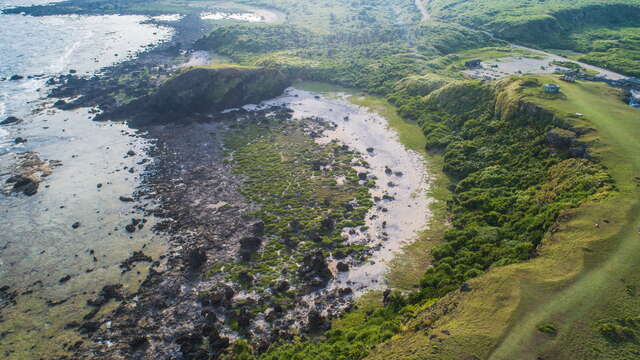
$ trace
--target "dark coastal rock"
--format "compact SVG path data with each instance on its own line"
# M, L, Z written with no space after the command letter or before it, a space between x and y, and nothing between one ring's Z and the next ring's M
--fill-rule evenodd
M215 305L214 306L229 304L231 300L235 294L235 291L229 286L222 284L200 294L199 297L200 302L205 306Z
M209 358L206 350L202 348L203 342L203 336L197 333L193 332L185 332L180 334L176 338L176 342L179 346L182 354L185 359L192 359L197 360L201 359L205 360Z
M60 109L64 109L67 104L68 103L64 100L60 100L62 99L58 100L52 105L56 108Z
M217 359L222 353L226 351L230 344L229 339L225 337L221 337L217 329L213 328L209 333L207 337L209 345L210 355L212 359Z
M14 139L14 143L17 144L26 143L27 141L27 139L21 137L17 137Z
M100 325L100 323L96 321L88 321L84 323L79 327L79 332L83 334L91 334L95 332L99 329Z
M248 261L252 256L254 254L258 251L262 243L262 239L258 237L246 237L240 240L240 256L243 260Z
M13 183L13 191L18 192L22 192L26 195L31 196L37 193L39 186L39 182L35 180L31 177L22 175L15 175L7 179L5 183Z
M120 268L121 268L123 273L131 270L131 268L135 263L140 262L153 262L152 258L146 255L141 251L134 251L132 255L120 264Z
M4 118L6 119L2 121L1 120L0 125L7 125L20 123L22 120L18 118L13 116L8 116L10 117Z
M350 287L345 287L343 288L339 288L338 290L338 294L341 296L345 296L353 294L353 289Z
M308 320L307 331L313 333L327 330L330 328L330 324L328 320L322 316L320 312L314 309L308 313Z
M343 262L338 262L336 266L337 270L341 272L344 272L349 271L349 265Z
M207 256L206 252L203 248L191 247L186 250L185 255L186 264L193 270L196 270L200 268L205 264L207 260Z
M250 326L254 317L254 315L246 308L248 307L242 307L237 315L236 319L238 324L241 329L245 329L249 326Z
M388 304L389 300L388 301L390 294L391 296L392 290L390 289L386 289L383 293L383 304L386 306Z
M71 276L69 275L67 275L63 277L59 280L60 285L61 284L65 283L71 279Z
M321 286L327 282L332 276L332 275L327 265L325 257L321 251L315 251L315 252L305 255L302 265L298 269L298 274L301 279L313 286Z
M334 231L335 229L335 219L334 219L331 217L326 217L328 218L324 218L321 222L321 227L322 231L326 233L330 233Z
M277 292L282 293L287 291L290 287L290 286L289 282L285 280L280 280L282 281L278 281L272 284L271 289L275 292Z
M263 221L258 221L252 225L252 231L255 236L262 236L264 235L265 225Z
M110 299L119 300L123 300L124 296L122 292L123 285L119 284L113 285L105 285L96 298L87 301L87 305L91 306L100 307L107 303Z
M239 282L245 286L250 287L252 286L254 279L254 278L252 275L245 271L241 271L238 275L238 278Z
M17 304L16 299L17 295L19 294L15 291L11 291L11 289L9 286L5 285L5 286L0 287L0 309L2 309L8 306ZM1 335L0 338L2 337Z
M23 76L16 74L14 75L13 75L8 79L11 81L15 81L19 80L24 79L24 76Z
M263 100L278 96L290 85L290 81L280 70L265 68L228 65L224 66L208 66L187 68L180 73L163 84L155 95L151 96L148 103L151 110L162 113L202 113L238 107L251 103L258 103Z

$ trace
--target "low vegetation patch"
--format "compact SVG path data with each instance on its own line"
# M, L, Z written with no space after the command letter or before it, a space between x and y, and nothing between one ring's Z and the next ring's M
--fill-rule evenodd
M234 303L239 318L246 318L274 306L282 310L290 308L295 297L309 291L308 287L319 287L318 281L327 281L330 277L323 259L322 267L312 262L317 255L322 259L333 256L340 259L348 256L364 260L369 246L363 243L354 244L346 243L341 231L346 228L358 229L363 228L365 215L373 204L368 188L375 185L372 180L362 181L352 166L365 164L353 150L333 142L326 145L318 145L313 138L327 124L309 121L298 122L288 119L288 114L283 110L259 123L246 121L236 126L225 139L229 156L227 162L233 165L233 171L244 178L243 195L260 208L244 216L259 220L255 236L243 239L237 261L215 263L208 275L241 284L245 289L265 294L262 304ZM231 323L232 327L243 328L243 324ZM306 266L311 267L308 272L301 271ZM307 259L311 254L316 254L313 259Z

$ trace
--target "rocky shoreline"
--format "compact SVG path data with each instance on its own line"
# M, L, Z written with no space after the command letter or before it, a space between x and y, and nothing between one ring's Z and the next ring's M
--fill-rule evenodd
M106 69L98 76L87 79L72 73L49 80L54 107L63 111L88 107L93 109L94 120L106 120L114 112L127 119L143 138L154 144L147 154L151 159L142 175L142 184L133 197L121 197L120 201L144 204L142 218L133 218L125 228L132 235L146 224L146 218L153 216L159 218L153 231L168 240L168 251L156 260L138 250L120 264L123 273L131 271L136 263L151 263L148 275L134 294L128 294L119 283L105 285L95 297L87 301L88 312L82 322L73 321L66 325L66 329L76 329L85 339L65 346L73 355L60 358L131 359L218 359L236 339L246 339L259 351L265 350L270 344L302 335L318 333L329 328L331 320L353 306L355 295L349 281L332 281L362 262L366 255L381 248L381 244L361 252L327 256L321 251L310 251L297 263L294 275L301 283L278 279L262 292L253 291L242 284L253 282L250 274L241 272L237 282L211 274L213 264L251 257L264 240L264 223L250 214L259 207L240 194L244 179L233 172L227 158L224 137L241 120L248 123L265 123L291 120L293 110L281 105L250 111L243 110L222 114L171 114L172 119L128 107L114 93L123 93L130 99L142 98L154 92L163 81L175 73L183 56L191 51L190 45L205 32L200 17L188 15L175 24L176 32L174 39L133 59ZM313 138L321 138L329 123L323 119L315 118L298 125L300 131ZM363 184L373 180L365 167L360 169L356 181ZM291 305L283 308L271 298L287 297ZM374 245L364 229L360 245ZM14 297L8 289L2 289L2 296L10 303ZM28 193L33 186L22 188L21 178L17 189ZM323 227L334 228L333 220L329 218ZM115 307L113 312L100 311L106 306ZM393 201L392 195L376 201ZM379 212L386 212L386 208L378 206Z
M248 249L245 240L263 236L264 226L260 221L243 215L256 208L240 195L241 179L231 172L231 165L225 163L223 137L229 123L234 123L240 114L232 113L215 120L191 118L189 124L168 124L141 128L149 138L158 140L149 155L156 160L148 167L143 188L135 197L158 200L157 206L146 211L162 219L155 230L166 235L170 244L169 252L151 265L151 271L136 294L125 296L117 290L119 285L108 285L91 305L99 306L111 299L121 302L113 313L100 320L91 319L82 324L71 324L87 335L89 341L74 347L74 357L85 358L141 359L150 358L174 358L179 354L186 359L215 359L239 336L249 338L259 351L266 349L271 343L288 339L296 335L328 328L328 317L335 316L352 305L351 289L347 287L322 290L322 284L333 277L322 254L312 253L305 257L298 271L308 290L298 292L292 309L285 310L276 306L257 316L252 313L253 308L266 304L268 300L248 292L238 283L221 282L206 275L211 265L219 261L237 259ZM264 121L267 114L277 111L284 121L291 117L283 108L269 108L260 111L240 113L252 122ZM280 281L271 292L286 291L290 285ZM229 329L229 322L238 322L239 328L236 332ZM263 320L270 317L270 326Z

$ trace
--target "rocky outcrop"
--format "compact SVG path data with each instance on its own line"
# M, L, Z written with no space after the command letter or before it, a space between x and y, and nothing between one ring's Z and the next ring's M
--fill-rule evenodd
M227 65L225 66L199 67L188 68L165 82L149 100L149 107L158 112L180 113L184 114L217 111L241 106L252 103L258 103L264 100L278 96L291 84L288 78L280 70L265 68Z
M559 128L550 129L546 134L546 139L550 146L558 151L568 152L571 157L577 157L581 158L587 156L587 145L579 141L578 141L576 133L570 130Z
M322 286L328 282L328 280L332 278L332 275L329 269L325 258L321 251L316 251L305 256L301 265L298 269L298 273L299 277L313 288Z
M16 124L21 122L21 119L18 118L13 116L10 116L5 119L1 121L0 120L0 125L5 125Z

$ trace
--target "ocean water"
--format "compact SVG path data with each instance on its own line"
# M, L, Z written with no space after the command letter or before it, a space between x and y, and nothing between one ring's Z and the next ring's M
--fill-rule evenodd
M36 152L41 159L60 161L62 165L53 169L53 173L42 181L37 194L30 197L22 194L0 195L0 287L8 286L11 292L17 294L14 305L9 305L0 293L0 353L3 358L16 359L49 358L65 354L63 346L81 339L75 331L65 329L65 324L74 321L83 322L83 316L90 311L86 304L105 285L119 283L128 291L134 291L146 274L147 268L140 264L130 272L124 274L118 265L134 251L142 251L155 259L163 252L164 240L152 233L153 217L143 229L130 234L123 229L132 219L144 217L134 204L121 202L118 197L132 195L140 184L147 143L123 123L92 122L89 108L61 111L52 107L53 99L47 99L47 78L75 70L80 75L92 76L104 68L134 55L172 37L172 29L144 23L148 18L141 16L62 16L38 17L0 14L0 79L17 74L25 77L19 81L0 80L0 121L9 115L23 119L21 124L0 127L0 188L11 174L22 152ZM32 1L0 0L0 8L46 1ZM13 140L17 136L27 138L26 144L15 144ZM82 224L76 230L71 225L76 221ZM64 276L71 276L69 281L59 282ZM135 151L134 157L125 154L130 150Z
M99 69L113 64L135 54L149 45L170 37L172 29L141 23L148 19L142 16L119 16L115 15L103 16L60 16L38 17L0 14L0 78L9 78L14 75L22 75L24 79L16 81L0 81L0 119L10 116L24 116L31 111L31 103L46 94L45 83L46 77L67 73L71 70L76 70L80 74L88 75L99 71Z

